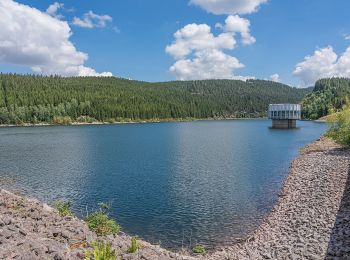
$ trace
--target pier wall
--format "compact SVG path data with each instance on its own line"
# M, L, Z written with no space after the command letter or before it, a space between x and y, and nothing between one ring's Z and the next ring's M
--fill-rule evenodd
M272 122L272 128L281 129L287 129L296 128L296 120L294 119L285 119L281 120L277 119L273 119Z

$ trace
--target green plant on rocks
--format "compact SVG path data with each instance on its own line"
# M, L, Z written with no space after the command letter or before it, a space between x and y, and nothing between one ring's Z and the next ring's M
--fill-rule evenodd
M91 251L85 251L85 260L92 260L90 259L99 260L115 260L117 259L117 255L115 250L112 247L111 243L108 243L106 244L100 241L97 241L92 244L93 250Z
M343 145L350 146L350 106L348 101L347 105L344 106L342 111L337 113L333 115L328 118L328 121L331 125L330 129L327 131L326 136L334 140L338 143Z
M63 217L69 216L73 216L73 213L71 211L71 204L70 202L66 202L61 200L59 200L55 202L54 206L57 210L60 216Z
M104 203L100 203L99 206L100 206L99 210L96 211L88 215L86 219L86 222L90 230L94 231L99 236L104 236L112 234L115 234L120 232L121 228L114 219L110 218L108 215L108 211L110 207L108 204Z
M137 252L138 248L139 250L139 245L138 238L136 237L132 237L131 242L131 244L129 248L128 249L128 253L133 253Z
M204 255L206 254L206 249L201 245L196 245L192 250L193 252L197 254Z

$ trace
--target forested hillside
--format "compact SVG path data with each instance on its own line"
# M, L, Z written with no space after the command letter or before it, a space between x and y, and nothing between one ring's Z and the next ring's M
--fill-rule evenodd
M309 94L304 98L302 102L303 112L303 117L311 119L316 119L341 110L350 94L350 79L344 78L328 78L326 79L322 79L316 82L313 92Z
M53 123L66 123L83 120L114 121L169 119L233 117L241 118L265 116L268 103L278 103L287 102L298 103L312 89L296 89L276 82L257 80L250 80L246 82L235 80L175 81L177 82L151 83L122 79L114 77L103 78L99 77L72 77L68 78L55 76L48 77L29 75L0 74L0 124L17 123L15 124L44 122Z

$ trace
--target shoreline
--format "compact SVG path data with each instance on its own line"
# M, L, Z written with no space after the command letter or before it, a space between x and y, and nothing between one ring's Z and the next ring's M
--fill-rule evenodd
M3 128L29 127L38 127L61 126L87 126L92 125L90 126L99 125L113 125L136 124L143 124L158 123L185 122L208 121L219 121L242 120L267 120L267 118L265 117L262 117L258 118L205 118L201 119L197 118L185 119L171 119L157 120L159 119L151 120L130 121L118 122L100 122L98 121L90 123L86 122L73 122L70 124L62 124L44 123L40 123L34 124L30 123L18 124L0 124L0 129Z
M350 257L350 245L345 243L342 235L350 233L350 225L344 226L344 220L350 220L350 206L348 201L343 202L345 197L350 191L348 180L348 172L350 164L350 150L346 149L323 137L318 140L306 146L298 157L291 163L289 173L280 191L279 198L271 211L257 228L232 246L217 247L216 251L210 252L205 256L193 255L186 253L174 253L155 245L140 240L141 248L136 254L130 254L125 253L132 237L125 234L105 237L103 241L110 241L115 248L120 252L123 259L209 259L213 260L226 259L293 259L297 258L320 259L332 259L336 257ZM88 248L92 241L97 239L96 235L87 229L86 225L82 220L61 218L48 206L35 200L19 197L7 191L0 190L0 230L7 226L4 220L5 215L24 217L12 207L7 204L12 201L16 207L20 207L21 201L28 201L30 210L34 208L36 213L48 217L45 227L40 235L55 245L58 251L50 254L44 253L45 257L51 256L55 253L62 257L56 259L65 259L66 255L71 259L78 259L77 254L81 254L84 248L71 248L72 242L76 240L75 231L79 230L80 240L88 242L84 245ZM58 221L61 225L62 233L68 230L72 231L72 238L53 237L51 227L57 228L53 223ZM28 217L26 220L16 224L12 229L16 231L7 230L10 237L11 233L15 232L22 238L20 227L28 239L32 232L25 229ZM11 240L10 250L23 249L27 248L23 244L19 246ZM0 252L10 252L4 250L3 238L0 231ZM29 226L38 225L37 220L29 219ZM35 245L37 233L33 238ZM23 209L29 209L26 205ZM23 255L29 253L24 251Z
M227 259L335 259L350 259L350 181L349 169L350 165L350 149L340 146L328 138L322 137L303 148L301 154L291 162L289 173L280 191L278 200L271 211L256 229L235 245L220 248L206 259L212 260Z

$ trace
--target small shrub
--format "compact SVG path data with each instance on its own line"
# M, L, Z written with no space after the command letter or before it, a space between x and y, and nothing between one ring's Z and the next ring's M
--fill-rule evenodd
M194 253L204 255L206 254L206 252L205 248L201 245L196 245L192 250Z
M112 118L108 118L110 119L107 119L107 122L111 124L112 124L116 123L116 119Z
M94 231L99 236L105 236L111 234L119 233L121 229L120 227L115 220L110 218L108 215L107 211L109 210L109 205L105 203L99 203L100 209L88 215L86 221L90 230Z
M92 123L98 121L94 118L89 116L81 116L77 118L76 121L80 123Z
M72 124L72 120L71 117L67 116L61 117L63 116L54 116L52 122L53 124L60 125L68 125Z
M71 211L71 204L72 203L59 200L55 202L54 206L58 211L59 215L62 217L69 216L73 216L73 213Z
M131 242L131 244L129 248L128 249L128 253L134 253L139 249L139 245L138 238L136 237L132 237Z
M334 140L338 143L349 146L350 144L350 109L348 105L347 104L342 111L335 114L333 116L329 117L328 122L332 125L326 134L326 136Z
M91 258L95 260L116 260L117 258L116 250L112 249L111 243L105 244L103 242L97 241L92 244L93 248L93 251L86 251L85 254L85 260L90 260Z

